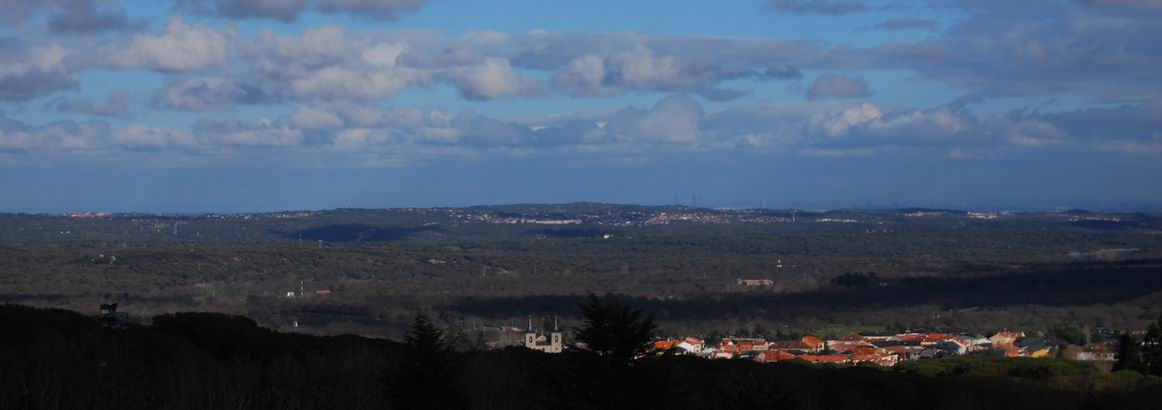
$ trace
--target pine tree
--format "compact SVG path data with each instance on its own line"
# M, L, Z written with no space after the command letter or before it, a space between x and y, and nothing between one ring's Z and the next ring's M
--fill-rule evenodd
M1136 339L1129 332L1125 332L1119 338L1119 345L1115 363L1113 367L1113 371L1124 370L1132 370L1145 373L1146 369L1142 360L1141 347Z
M1160 320L1152 323L1147 327L1147 331L1142 344L1142 357L1146 371L1150 374L1162 376L1162 317Z
M576 338L583 350L594 354L615 363L627 364L649 352L651 348L650 343L654 337L655 325L652 317L645 316L641 310L630 308L615 300L598 298L595 294L590 294L588 302L579 307L584 318L584 326L576 330Z
M485 336L483 331L477 331L476 337L473 346L473 350L488 350L488 344Z
M647 316L640 310L630 308L615 300L590 294L587 302L579 306L584 319L582 327L574 329L576 343L570 353L573 391L578 395L565 400L575 409L616 409L643 408L655 405L661 388L646 368L650 362L642 364L639 360L651 352L653 335L655 328L652 318Z
M416 315L404 339L404 354L400 369L396 372L386 375L385 386L388 401L393 404L393 408L409 410L414 409L428 410L457 408L458 401L454 391L447 389L454 374L454 355L452 346L445 336L443 331L435 326L423 313Z

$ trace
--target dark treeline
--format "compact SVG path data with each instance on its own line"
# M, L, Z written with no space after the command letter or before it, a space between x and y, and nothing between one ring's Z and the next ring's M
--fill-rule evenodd
M736 316L747 316L752 312L781 312L794 313L800 309L825 307L834 310L876 307L894 307L936 304L948 309L974 307L996 307L1022 305L1077 306L1118 303L1162 290L1162 260L1145 260L1124 263L1067 265L1029 272L966 278L946 277L907 278L886 280L870 275L851 273L838 276L832 281L840 284L837 289L789 294L749 293L716 294L678 298L656 298L619 294L621 299L645 308L662 318L701 319ZM567 314L585 297L581 295L536 295L498 298L465 297L451 304L448 309L465 313L487 316L517 316L525 311Z
M458 408L469 409L598 408L673 409L840 409L844 408L925 409L1011 408L1032 409L1104 409L1148 408L1162 399L1162 388L1154 381L1131 372L1118 372L1118 386L1062 385L1049 383L1068 371L1078 373L1077 380L1104 379L1094 370L1055 360L981 362L980 368L1012 368L987 377L975 373L972 360L901 369L811 367L794 363L772 364L660 356L632 361L637 352L617 347L617 332L603 332L601 323L587 322L586 341L612 337L610 346L551 355L518 348L496 351L457 352L438 347L442 336L429 324L416 324L405 343L351 336L325 337L277 333L260 327L247 318L205 313L168 314L155 317L151 325L103 326L101 320L66 311L7 305L0 307L0 409L307 409ZM604 322L624 327L626 321L615 315ZM650 330L645 325L636 327L639 338Z

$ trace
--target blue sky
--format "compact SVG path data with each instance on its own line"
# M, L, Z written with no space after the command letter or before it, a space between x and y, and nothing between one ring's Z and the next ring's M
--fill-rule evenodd
M247 211L314 208L466 205L486 203L588 201L666 203L696 192L708 206L956 206L969 208L1154 207L1162 203L1162 157L1162 46L1152 39L1162 24L1162 6L1155 0L915 1L806 0L707 1L257 0L51 0L35 3L0 1L0 210Z

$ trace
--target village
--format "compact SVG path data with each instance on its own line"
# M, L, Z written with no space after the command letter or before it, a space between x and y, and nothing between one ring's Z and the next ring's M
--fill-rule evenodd
M812 363L851 364L872 364L888 367L893 366L902 361L932 359L973 354L998 357L1055 357L1059 346L1046 339L1038 338L1026 338L1023 332L1002 331L986 338L940 333L910 332L891 335L863 335L852 333L834 340L827 340L807 334L798 340L782 340L772 341L761 338L725 338L715 343L708 343L700 338L690 337L658 340L654 342L655 351L661 354L692 355L709 359L742 359L765 363L794 360ZM1093 360L1113 360L1113 354L1104 355L1108 348L1094 346L1093 350L1100 353Z
M968 355L993 357L1063 358L1091 362L1100 367L1107 367L1115 361L1115 347L1105 343L1096 343L1083 347L1062 345L1041 337L1027 337L1024 332L1002 331L987 337L976 337L946 333L917 331L885 335L864 335L853 333L833 340L807 335L795 340L768 340L764 338L724 338L716 342L711 342L695 337L664 338L653 341L652 355L686 355L708 359L747 360L763 363L794 361L840 365L872 365L890 367L904 361L925 360ZM530 325L528 329L505 328L500 332L513 335L491 344L493 348L515 345L548 353L559 353L568 348L563 341L563 332L556 329L539 333Z

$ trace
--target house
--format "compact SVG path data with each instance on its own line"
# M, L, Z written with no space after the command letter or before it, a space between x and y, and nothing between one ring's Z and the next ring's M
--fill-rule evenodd
M920 346L929 346L934 345L948 341L953 341L962 345L968 345L964 342L960 338L952 335L941 333L931 333L927 334L923 334L920 340Z
M683 339L668 339L658 340L654 342L654 349L659 353L676 354L680 355L689 354L700 354L703 350L703 345L700 339L689 338Z
M768 351L777 351L795 354L802 354L817 353L818 351L815 347L801 341L777 341L769 343Z
M705 347L705 341L701 339L693 337L687 337L683 339L682 343L679 343L679 347L681 347L687 350L692 353L697 354L702 352Z
M984 351L993 349L993 342L987 338L979 338L969 342L968 349L971 352Z
M925 348L918 346L889 346L883 348L884 352L888 354L893 354L897 355L897 360L914 360L919 358L921 353Z
M757 352L759 356L755 356L760 359L758 361L765 363L772 363L781 361L790 360L798 358L799 357L793 354L781 351L777 351L767 350L769 351Z
M1083 351L1077 354L1076 360L1083 361L1092 361L1109 362L1116 361L1116 353L1103 344L1092 344Z
M1015 343L1019 339L1025 337L1025 334L1022 332L1015 332L1003 331L995 334L988 339L993 343L994 346L999 345L1011 345Z
M954 338L948 338L931 346L944 351L951 355L963 355L969 352L967 346L959 340Z
M676 348L680 342L680 340L658 340L654 342L654 349L658 351L669 351Z
M736 283L741 286L753 287L772 286L774 285L774 281L770 279L745 279L739 278Z
M858 349L864 352L875 352L877 348L875 345L862 340L856 341L851 341L838 340L834 341L828 341L827 347L837 353L848 354L853 353Z
M763 363L765 360L764 352L756 351L750 351L737 354L735 358L744 360L748 360Z
M908 333L898 334L888 339L889 342L894 342L899 345L913 345L918 346L922 343L925 338L926 334L912 332L914 333Z
M899 361L899 356L895 354L886 353L884 354L860 354L852 355L850 359L851 363L872 363L880 366L889 367L896 365Z
M719 345L719 350L725 352L738 353L750 351L755 351L768 350L769 342L763 339L749 338L738 338L734 339L722 339Z
M850 356L846 355L801 355L796 358L812 363L820 363L843 364L850 363Z
M826 345L826 342L818 337L808 335L803 337L799 340L803 343L809 346L813 352L817 353L823 351Z
M846 351L850 354L861 355L872 355L877 354L882 351L878 347L869 345L858 345L851 348Z
M1038 358L1051 357L1056 350L1056 345L1046 339L1040 338L1035 338L1031 339L1024 339L1016 344L1020 351L1020 355L1028 357Z
M718 351L716 352L710 352L708 358L713 359L731 359L734 357L734 353Z

